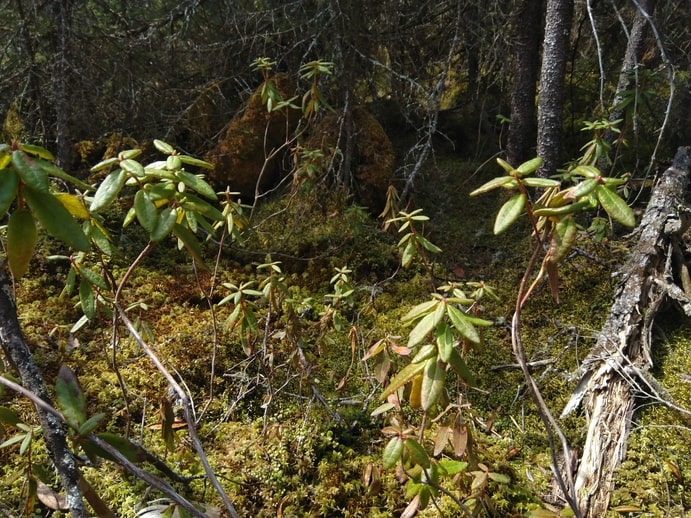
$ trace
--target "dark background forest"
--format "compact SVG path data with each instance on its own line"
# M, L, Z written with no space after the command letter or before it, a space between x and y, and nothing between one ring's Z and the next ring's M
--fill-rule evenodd
M203 250L217 261L212 283L253 297L265 270L287 275L291 285L274 309L273 298L249 307L267 333L251 325L243 338L221 330L223 295L203 291L204 273L180 265L186 259L158 250L139 265L136 250L147 236L119 237L124 252L108 266L133 285L123 291L138 313L138 331L152 342L176 343L165 352L207 414L197 420L212 462L240 516L414 516L556 516L575 504L552 479L553 452L534 409L520 416L515 401L529 398L520 383L505 324L526 254L520 231L503 240L483 236L481 228L493 219L502 199L465 205L468 192L497 174L497 156L514 167L540 156L539 178L552 177L576 164L597 166L603 177L622 178L619 193L640 216L651 188L681 147L691 143L691 0L526 0L462 1L383 0L211 1L9 0L1 3L0 142L21 142L46 147L63 170L89 183L103 181L103 174L89 169L125 149L138 148L154 160L154 138L217 165L208 175L215 191L240 191L245 208L244 240ZM106 312L79 332L66 332L81 315L60 293L69 273L45 258L58 254L45 243L25 280L17 281L17 309L37 362L50 386L64 363L78 372L86 397L105 413L107 430L125 436L140 423L139 440L191 478L171 480L189 499L222 506L203 478L191 439L149 438L158 416L157 400L168 385L149 367L140 366L136 344L122 340L122 373L104 345L120 339ZM496 282L504 305L484 339L506 349L475 354L465 338L456 342L474 375L447 382L449 404L432 425L405 405L400 414L429 434L426 444L437 460L448 455L437 444L441 428L467 472L454 474L446 463L448 490L427 472L413 474L381 468L382 450L393 428L407 438L404 424L375 415L380 392L404 364L394 359L403 330L399 320L431 290L468 281ZM577 342L603 322L615 288L611 273L630 247L617 226L596 229L589 218L579 222L586 237L570 282L561 277L562 307L547 305L525 324L539 362L549 346ZM669 448L679 455L660 461L647 485L641 483L651 443L637 436L609 510L612 516L683 516L689 507L691 464L679 460L689 433L680 431ZM0 496L0 514L48 516L58 507L36 498L38 481L57 495L61 486L39 446L34 454L11 452L14 418L0 412L0 472L8 497ZM87 464L83 471L117 516L146 516L146 485L116 471ZM406 219L420 207L433 219L424 229L441 249L422 239L421 264L399 271L396 241L376 217L392 218L393 193L410 228L425 220ZM286 115L286 138L272 144L268 118L252 119L253 103L270 83L303 117ZM259 166L251 156L244 163L254 174L247 189L222 156L244 156L228 130L253 132L260 123ZM555 372L541 381L557 414L574 381ZM581 416L564 420L568 440L583 444ZM104 215L109 226L121 220L131 204L126 201ZM295 348L267 354L267 343L280 341L293 336ZM31 409L1 392L3 408L15 405L28 423ZM578 314L587 329L568 337L566 321ZM649 422L684 428L683 418L654 415ZM308 150L321 141L333 154L321 163ZM372 346L387 343L386 368L373 360ZM663 323L685 343L687 330L671 317ZM441 425L455 398L459 407L455 425ZM76 351L49 348L63 340L84 342ZM598 516L596 504L586 501L575 516ZM262 185L270 161L282 180ZM246 342L250 335L263 344L262 356ZM496 364L509 364L513 374L503 377ZM480 379L478 392L467 389L472 376ZM442 260L428 262L424 254L442 252ZM138 264L142 271L130 279L129 264ZM674 392L681 407L689 389ZM307 72L325 66L317 77Z

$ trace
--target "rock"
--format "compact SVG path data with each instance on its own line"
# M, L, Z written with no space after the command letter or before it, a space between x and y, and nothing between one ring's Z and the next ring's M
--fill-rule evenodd
M285 153L279 153L275 156L268 158L274 151L278 149L293 135L301 114L295 109L268 111L261 98L262 87L258 87L244 106L232 119L224 137L215 148L208 152L205 159L215 165L215 169L209 173L208 180L218 191L229 187L232 192L240 192L243 201L253 201L256 192L261 194L277 184L284 172L280 167L281 158ZM293 94L295 86L287 74L277 74L271 80L275 88L284 99L289 99Z
M362 107L356 107L353 111L353 122L355 139L353 149L353 159L351 166L355 180L353 185L357 201L361 204L369 208L372 213L376 215L384 208L387 189L393 180L395 167L395 154L393 146L385 131L375 117ZM339 114L329 113L322 118L311 132L305 144L306 149L321 149L326 156L330 156L336 147L340 129Z

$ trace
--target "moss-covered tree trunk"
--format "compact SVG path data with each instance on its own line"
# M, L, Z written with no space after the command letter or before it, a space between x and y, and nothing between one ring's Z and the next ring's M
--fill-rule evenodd
M647 374L652 366L651 342L650 338L653 322L662 302L669 299L680 302L687 315L691 316L691 303L682 289L674 284L670 256L690 221L683 198L688 184L689 164L691 148L680 148L672 166L664 173L656 187L637 231L638 242L619 274L622 282L618 289L614 303L596 344L579 369L580 381L562 415L566 415L582 404L588 420L588 432L575 482L580 508L584 515L593 518L603 516L607 509L614 484L614 472L624 458L637 395L658 398L657 383Z

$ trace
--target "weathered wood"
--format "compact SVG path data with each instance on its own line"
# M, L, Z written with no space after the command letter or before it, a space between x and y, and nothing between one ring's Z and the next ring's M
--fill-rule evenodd
M611 311L600 333L596 344L578 370L579 383L563 411L562 416L574 410L582 403L588 423L588 432L575 482L580 508L584 516L597 517L605 514L614 484L613 474L625 456L627 438L630 430L636 396L645 394L657 396L655 386L647 373L652 366L651 349L651 333L653 322L662 302L668 299L679 301L680 291L674 284L671 268L671 252L688 225L688 212L684 203L684 195L688 184L690 148L680 148L671 167L666 170L655 187L641 222L635 234L639 240L619 273L621 279ZM681 307L690 315L688 300Z

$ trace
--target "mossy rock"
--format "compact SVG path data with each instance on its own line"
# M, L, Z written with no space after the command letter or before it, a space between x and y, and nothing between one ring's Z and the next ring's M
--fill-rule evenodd
M208 178L217 190L229 187L231 191L239 192L244 200L254 200L257 187L260 193L265 192L276 184L282 174L279 156L268 158L271 153L281 147L293 134L300 117L299 111L292 109L269 112L262 102L261 87L258 87L247 102L231 121L224 137L218 145L206 154L206 160L214 164L215 170L209 173ZM277 74L271 80L275 88L284 99L290 98L295 90L295 86L291 78L285 74Z
M355 107L352 116L355 139L353 149L354 153L352 167L354 175L354 188L357 200L360 204L369 208L372 213L377 214L383 209L386 201L386 193L389 186L393 181L395 166L395 152L390 139L377 119L362 107ZM331 113L324 116L310 133L304 147L310 149L320 149L326 156L330 155L337 146L341 127L339 120L340 114Z

